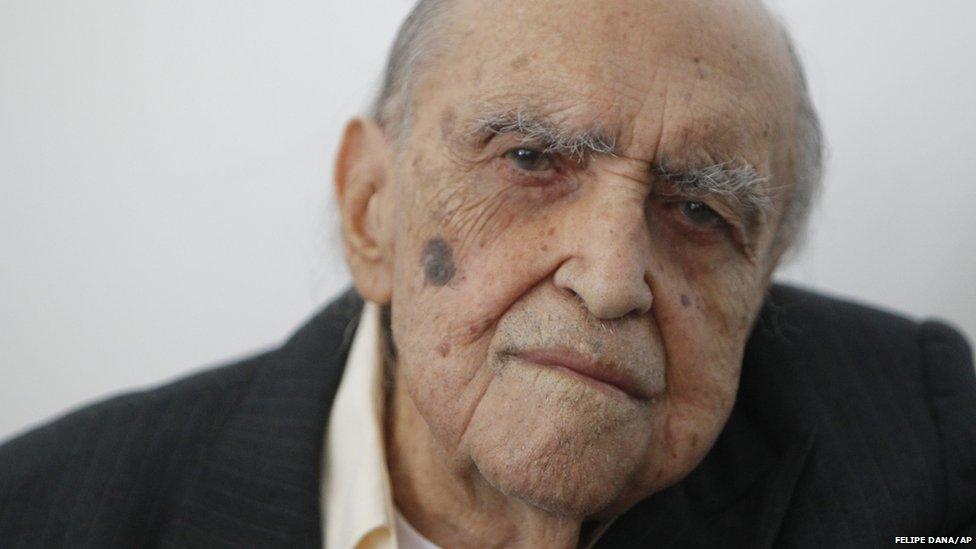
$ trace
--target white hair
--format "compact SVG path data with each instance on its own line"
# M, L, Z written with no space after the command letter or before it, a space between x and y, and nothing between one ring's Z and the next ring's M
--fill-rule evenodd
M419 0L400 27L389 53L380 90L371 107L370 115L386 129L390 137L397 142L409 132L413 91L418 79L439 50L437 42L446 40L444 19L452 4L452 0Z

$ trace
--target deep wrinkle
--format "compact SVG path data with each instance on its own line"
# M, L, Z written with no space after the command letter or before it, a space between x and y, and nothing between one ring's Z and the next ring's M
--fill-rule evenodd
M443 286L449 283L453 278L456 272L456 268L453 259L453 248L441 237L435 237L428 240L425 245L422 254L422 262L424 267L425 279L429 284L436 286Z

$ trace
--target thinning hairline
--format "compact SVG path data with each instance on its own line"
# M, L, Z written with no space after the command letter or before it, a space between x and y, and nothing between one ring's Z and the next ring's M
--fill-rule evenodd
M471 138L483 138L506 133L521 134L523 142L542 147L545 152L565 154L581 158L589 156L620 156L615 135L604 128L596 127L588 128L570 127L537 110L523 106L513 107L500 106L484 103L478 107L479 114L465 125L464 133ZM707 164L696 164L673 157L650 162L652 171L680 191L694 195L712 195L733 200L748 213L768 213L772 206L772 200L765 185L769 178L763 175L747 160L737 157Z

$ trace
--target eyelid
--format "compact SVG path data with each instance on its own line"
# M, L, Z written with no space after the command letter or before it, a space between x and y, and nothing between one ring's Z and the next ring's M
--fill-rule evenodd
M728 228L736 241L743 244L748 241L744 221L739 212L729 205L725 201L707 197L701 197L691 200L701 202L713 210Z
M500 139L506 142L505 148L502 154L514 148L526 148L554 156L565 157L565 151L560 150L556 143L538 137L533 138L523 133L513 130L503 130L501 131L492 131L484 141L484 145L486 146L495 141Z
M684 202L700 202L713 210L725 226L724 228L728 233L729 237L747 254L751 254L749 236L742 217L723 201L713 196L705 196L674 192L658 192L654 193L658 200L677 211ZM689 231L696 232L703 235L715 231L712 229L696 227L689 220L686 224ZM670 215L685 215L678 211Z
M671 203L688 202L700 202L710 208L721 218L729 224L733 225L742 221L740 213L726 200L721 196L717 196L713 194L688 192L668 186L667 188L656 188L653 193L662 199Z
M529 169L520 166L517 168L524 171L533 173L540 172L545 172L557 168L557 163L559 159L555 157L551 154L539 149L523 146L519 146L508 149L503 155L503 157L517 164L519 160L518 155L513 153L523 152L529 152L538 155L536 160L544 163L545 167L537 170Z
M504 176L511 182L521 187L549 189L547 196L552 198L574 191L578 186L578 179L568 172L565 158L560 154L553 152L547 152L544 148L525 143L507 143L503 146L493 146L489 151L489 157L498 163L499 169L503 170ZM511 154L519 149L530 150L546 156L544 161L548 164L544 169L536 170L527 170L519 167L514 159L510 158Z
M666 207L673 211L672 215L680 217L680 222L686 225L689 230L704 233L733 228L733 224L727 220L725 216L720 212L711 207L706 201L691 197L692 198L677 198L665 200ZM688 217L684 210L684 206L691 203L698 203L708 208L715 216L714 225L710 226L700 225Z
M710 200L706 197L702 197L694 200L701 202L709 207L716 213L726 226L726 228L734 241L747 253L749 253L750 243L749 235L745 225L744 220L739 212L724 201L714 199L714 197Z
M529 140L522 138L515 140L507 140L512 142L507 142L499 146L497 150L492 152L492 156L503 158L507 157L513 152L520 149L528 150L536 152L547 157L552 164L552 169L558 169L565 165L566 156L556 151L552 145L538 140ZM503 133L497 133L496 136L510 135L518 138L521 134L514 132L505 132Z

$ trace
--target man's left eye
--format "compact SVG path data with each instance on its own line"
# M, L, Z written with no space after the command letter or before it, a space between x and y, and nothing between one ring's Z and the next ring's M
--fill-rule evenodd
M549 170L554 167L554 160L550 154L542 151L528 148L515 148L505 153L505 157L512 161L519 169L529 172L537 172Z
M688 201L680 203L680 211L691 223L697 227L704 229L718 228L724 226L725 222L723 218L710 207L703 202L693 201Z

